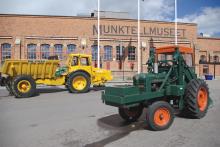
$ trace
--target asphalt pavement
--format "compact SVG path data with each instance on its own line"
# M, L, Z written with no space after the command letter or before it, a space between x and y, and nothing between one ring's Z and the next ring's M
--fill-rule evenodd
M139 121L131 124L127 124L119 117L117 108L105 105L101 100L101 90L92 90L88 93L84 94L71 94L63 87L38 87L39 95L31 98L16 99L12 96L8 96L8 92L3 88L0 89L0 147L84 147L100 147L104 146L109 147L220 147L220 81L218 80L208 81L210 89L210 94L214 102L214 104L205 117L201 119L189 119L178 117L176 115L173 125L167 130L154 132L147 129L145 119L145 110ZM113 85L118 83L111 83L108 85Z

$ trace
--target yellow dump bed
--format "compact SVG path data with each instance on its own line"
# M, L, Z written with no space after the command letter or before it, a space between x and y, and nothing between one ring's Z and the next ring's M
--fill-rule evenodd
M55 72L59 65L59 60L43 60L45 61L39 60L32 61L24 60L6 60L3 65L1 70L2 74L5 74L9 76L14 77L18 75L28 75L32 76L33 79L48 79L55 78Z

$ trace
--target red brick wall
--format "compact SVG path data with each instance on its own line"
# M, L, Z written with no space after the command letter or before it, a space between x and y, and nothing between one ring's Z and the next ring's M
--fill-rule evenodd
M9 15L0 15L0 44L6 43L10 43L12 46L12 58L16 59L20 59L20 46L21 48L21 58L26 60L27 56L27 44L33 43L37 45L37 58L40 59L40 45L45 43L51 45L50 51L52 55L53 53L55 44L63 44L64 48L63 52L65 53L68 44L72 43L77 45L77 49L76 52L83 53L91 54L91 46L96 42L93 40L97 38L97 36L93 34L93 25L97 23L97 19L93 18L70 17L40 16ZM137 47L137 35L114 35L114 34L110 36L101 35L101 40L108 39L105 41L101 41L100 44L101 48L100 53L103 54L105 45L111 45L113 48L112 57L114 58L110 61L110 69L114 72L115 76L122 77L123 73L122 70L124 69L124 75L128 77L134 74L137 70L137 56L135 61L129 61L126 57L124 64L124 68L120 69L119 68L119 62L115 60L116 58L116 46L119 45L119 41L123 40L123 46L127 47L129 45ZM178 26L179 29L184 29L185 37L178 40L182 42L182 45L186 46L193 47L193 43L197 42L203 45L200 40L197 40L197 24L181 23ZM147 47L142 50L142 64L146 63L148 58L149 46L148 41L152 37L155 42L158 42L153 45L157 47L172 44L174 40L174 36L142 36L140 41L147 42ZM102 19L100 23L102 25L110 25L133 26L137 26L137 20L115 19ZM143 27L147 28L151 27L166 28L174 28L174 23L167 22L153 21L141 21L141 32L145 31ZM87 38L87 47L83 50L81 49L80 44L81 38ZM16 38L21 40L21 45L15 45ZM101 63L103 68L108 68L105 61ZM134 70L131 69L131 63L134 63ZM143 65L143 71L147 72L146 71L146 67L147 66ZM37 38L27 38L31 36L35 36ZM6 39L3 37L13 37L10 39ZM135 53L137 54L137 48Z

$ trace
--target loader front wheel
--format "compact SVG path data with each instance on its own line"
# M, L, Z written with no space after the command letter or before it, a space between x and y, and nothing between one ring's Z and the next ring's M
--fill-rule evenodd
M34 96L34 95L36 91L36 84L34 80L31 76L23 75L19 76L18 76L14 78L12 84L12 88L13 94L14 94L16 98L25 98Z
M143 110L143 107L140 105L138 106L127 108L119 108L119 114L125 121L129 122L133 122L137 121L142 114Z
M185 93L184 100L185 106L183 112L182 111L183 116L195 118L200 118L204 117L207 112L208 108L209 96L209 90L207 85L204 80L198 79L192 79L188 84Z
M82 72L78 72L71 74L68 79L67 81L67 85L69 92L74 93L84 93L89 91L90 85L90 79L88 75L86 73Z
M157 131L164 130L169 128L173 122L174 118L174 111L172 107L171 107L169 103L162 101L158 101L149 106L147 110L146 119L148 126L151 130Z

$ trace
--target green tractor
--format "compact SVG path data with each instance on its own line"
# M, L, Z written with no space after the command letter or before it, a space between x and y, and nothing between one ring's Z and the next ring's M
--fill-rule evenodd
M175 114L178 112L180 115L191 118L201 118L205 116L207 112L209 105L213 102L209 96L209 90L208 86L204 80L198 79L194 69L192 66L193 62L193 49L191 48L180 46L165 46L167 47L155 48L150 48L150 55L149 59L147 63L148 67L148 73L142 73L138 74L133 77L133 85L118 86L110 87L106 87L102 94L102 98L103 102L107 105L115 106L119 108L119 114L124 120L128 122L132 122L137 121L142 114L144 107L147 108L146 119L147 124L149 128L156 131L160 130L164 130L170 127L173 122Z

